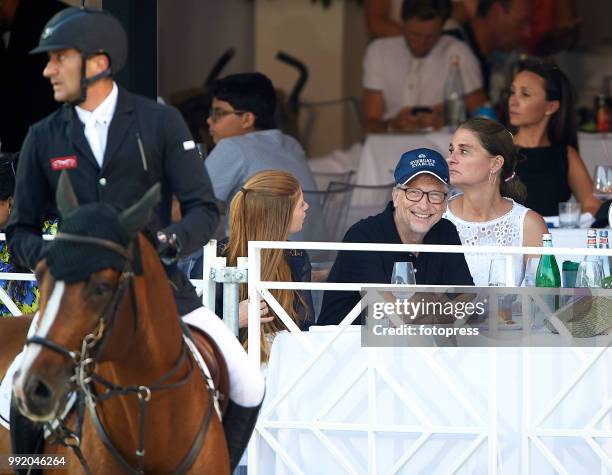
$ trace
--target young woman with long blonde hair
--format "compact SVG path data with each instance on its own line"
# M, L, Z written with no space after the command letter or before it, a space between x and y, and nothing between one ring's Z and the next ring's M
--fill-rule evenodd
M219 254L227 257L227 266L236 266L238 257L247 256L248 248L248 241L286 241L290 233L299 232L302 228L308 207L297 179L290 173L278 170L268 170L257 173L247 180L231 201L230 210L230 228L229 239L219 243ZM308 254L303 250L266 249L261 252L261 279L271 281L310 281L311 267ZM280 290L271 290L272 295L301 328L314 321L314 314L310 291ZM287 329L281 320L262 302L261 315L262 327L261 356L263 362L268 360L271 344L274 336L277 332ZM247 348L247 284L242 284L240 290L240 340Z

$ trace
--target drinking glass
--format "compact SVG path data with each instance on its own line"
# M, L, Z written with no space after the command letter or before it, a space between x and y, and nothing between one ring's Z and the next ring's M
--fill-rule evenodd
M531 315L532 321L532 329L538 329L544 326L544 318L541 310L534 304L533 297L530 296L521 300L521 310L524 318L527 314ZM529 257L526 264L524 276L521 285L523 287L536 287L536 278L538 266L540 261L540 257Z
M580 219L581 209L580 204L575 202L563 202L559 203L559 226L562 228L578 228Z
M540 259L539 257L529 257L526 264L524 276L521 285L523 287L535 287L536 283L536 274Z
M579 266L576 277L576 288L597 287L601 287L601 282L603 278L603 269L600 260L590 260L588 261L582 261Z
M494 256L491 261L489 271L489 277L488 282L489 286L499 286L501 287L506 286L506 258L503 256Z
M596 197L603 199L607 199L612 192L612 171L611 167L601 165L597 165L595 169L593 180L593 192Z
M496 287L506 287L506 256L494 256L491 261L489 272L489 278L488 280L489 286ZM499 295L497 300L498 302L498 321L504 323L511 321L512 311L512 299L505 295L506 296Z
M415 271L412 262L395 262L394 265L391 280L391 284L409 284L414 285L416 284Z

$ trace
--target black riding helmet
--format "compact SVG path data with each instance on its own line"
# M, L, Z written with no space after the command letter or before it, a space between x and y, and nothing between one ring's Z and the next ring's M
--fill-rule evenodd
M45 26L41 34L38 47L32 50L30 54L43 53L65 49L74 48L80 52L83 59L81 73L81 94L75 104L81 104L85 99L88 85L98 80L116 73L124 67L127 57L127 37L124 29L117 19L105 11L71 7L63 10L52 17ZM87 58L99 54L104 54L109 58L110 68L97 75L90 78L85 78L85 63Z

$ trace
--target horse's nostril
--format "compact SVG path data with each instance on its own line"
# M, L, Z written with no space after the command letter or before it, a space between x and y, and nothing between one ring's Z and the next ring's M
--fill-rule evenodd
M25 393L27 401L27 406L35 413L40 415L44 414L50 410L50 405L52 404L53 392L50 386L43 380L33 375L26 383L25 388Z
M43 382L40 380L38 380L36 386L35 385L34 395L36 398L43 399L47 399L51 396L51 392L47 385Z

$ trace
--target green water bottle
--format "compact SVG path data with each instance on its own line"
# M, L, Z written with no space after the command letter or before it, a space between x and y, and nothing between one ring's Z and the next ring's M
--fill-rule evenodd
M546 255L542 254L540 259L535 278L536 287L551 288L557 288L561 287L561 278L558 265L554 255ZM544 313L544 310L538 305L534 305L533 310L533 326L535 330L543 327L548 317L548 312ZM551 295L546 295L542 298L551 311L555 311L559 309L560 303L559 297L556 292ZM552 247L552 235L548 233L542 234L542 243L543 247Z
M559 269L556 259L554 255L541 255L535 278L536 287L556 288L561 287L561 281ZM543 247L552 247L552 235L548 233L542 234L542 243Z

